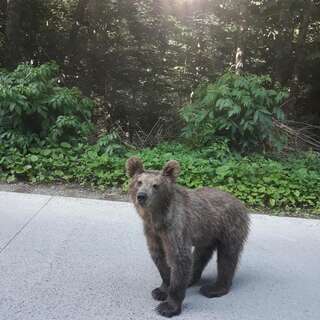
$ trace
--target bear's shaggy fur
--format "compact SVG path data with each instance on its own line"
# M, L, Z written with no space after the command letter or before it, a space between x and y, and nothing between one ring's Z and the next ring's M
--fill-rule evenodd
M195 190L190 190L175 184L180 171L178 161L170 160L161 171L144 170L142 161L135 156L127 160L126 168L128 176L132 178L129 187L129 195L144 224L144 231L151 256L158 269L162 279L162 285L152 291L153 298L163 302L156 308L160 315L169 317L179 314L187 287L196 283L201 277L202 272L212 256L213 252L217 250L218 277L215 283L202 286L200 292L205 296L210 298L225 295L230 289L238 261L249 231L249 218L246 208L238 199L227 193L211 188L202 188Z

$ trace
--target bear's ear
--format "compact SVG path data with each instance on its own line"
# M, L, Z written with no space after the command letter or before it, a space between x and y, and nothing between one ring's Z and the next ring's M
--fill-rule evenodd
M180 170L180 166L178 162L174 160L169 160L165 165L162 170L162 175L168 177L174 182L175 182L177 177L179 176Z
M127 174L129 177L133 177L135 174L139 174L143 172L144 172L143 164L141 160L137 157L132 157L128 159L126 163L126 168Z

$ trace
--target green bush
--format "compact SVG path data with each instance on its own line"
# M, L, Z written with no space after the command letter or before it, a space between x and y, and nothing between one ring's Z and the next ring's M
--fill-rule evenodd
M318 154L313 153L307 154L300 158L296 155L292 155L289 159L282 160L265 158L261 156L241 157L237 157L231 154L226 158L219 158L213 152L209 158L206 148L199 151L189 150L181 145L176 146L172 145L167 148L165 144L152 150L148 149L142 151L140 155L145 161L146 166L160 169L165 161L173 158L181 162L182 172L178 182L188 187L193 188L205 186L213 187L217 187L230 192L252 207L287 208L316 208L320 209L320 158Z
M227 152L221 153L226 147L223 143L215 145L207 149L192 150L182 144L161 144L153 149L145 149L134 153L143 159L146 168L161 169L165 162L173 158L180 162L182 170L179 180L180 184L192 188L204 186L217 187L230 192L252 207L265 207L277 209L309 208L320 214L320 158L318 154L312 153L304 154L299 156L293 155L286 159L269 159L261 156L239 157ZM122 186L126 188L127 179L124 171L125 160L133 154L127 151L120 155L102 152L101 146L79 143L72 145L64 143L29 149L29 153L25 155L18 149L10 146L0 145L0 180L11 182L18 180L23 180L35 183L59 181L66 182L73 182L92 185L104 189L111 186Z
M114 156L109 156L105 153L101 154L96 146L92 146L81 143L71 145L65 142L63 142L58 145L51 145L40 147L30 148L28 154L25 154L15 147L0 145L0 180L5 180L10 183L19 180L35 183L54 182L75 182L83 184L90 184L94 186L105 187L116 185L122 185L126 179L123 171L125 159Z
M281 104L288 95L285 89L280 88L279 85L272 85L270 76L259 76L251 74L239 75L231 73L226 73L215 82L207 85L202 85L196 90L195 97L195 101L181 110L181 114L187 125L183 130L183 135L192 146L208 146L220 136L229 139L232 146L241 151L260 151L269 148L275 148L279 149L283 146L284 139L274 127L272 119L284 120L284 114L281 109Z
M112 133L105 134L99 138L96 144L96 151L97 149L99 155L104 154L106 154L110 156L116 155L118 156L122 156L126 154L126 149L122 143L121 144L121 140L116 132L110 132Z
M92 127L90 120L93 104L91 100L82 97L80 92L75 88L71 89L59 86L56 77L58 73L58 66L54 63L50 63L35 67L28 64L21 64L12 72L0 71L0 141L4 141L25 151L31 145L37 145L45 140L55 143L82 139L87 136Z

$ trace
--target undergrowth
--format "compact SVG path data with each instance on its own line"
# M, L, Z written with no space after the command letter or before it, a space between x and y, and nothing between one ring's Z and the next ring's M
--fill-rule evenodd
M297 208L311 209L320 214L320 156L312 152L302 155L292 155L283 159L269 158L258 155L253 155L244 157L229 152L226 146L219 144L213 145L209 148L203 149L197 151L180 144L162 144L153 149L146 149L135 152L122 150L121 153L109 153L102 148L101 144L91 145L80 143L73 145L64 142L56 145L48 145L29 149L28 153L24 154L16 148L0 145L0 179L9 182L20 180L36 183L53 182L74 182L82 184L95 186L103 190L112 186L122 186L125 190L127 181L124 168L126 159L134 154L142 158L146 168L161 169L164 163L171 159L179 160L182 170L178 182L186 187L195 188L204 186L215 187L231 192L249 206L254 208L263 207L288 210Z

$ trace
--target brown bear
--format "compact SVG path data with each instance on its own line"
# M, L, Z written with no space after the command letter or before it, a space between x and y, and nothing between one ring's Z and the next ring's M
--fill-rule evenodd
M216 282L202 286L200 292L208 298L217 297L227 294L232 284L232 280L245 242L249 231L249 217L245 206L237 199L228 193L210 188L203 188L191 190L175 184L180 171L179 162L172 160L167 162L161 171L145 170L142 161L136 157L131 157L126 164L127 174L131 179L129 187L129 195L138 213L142 219L148 247L152 258L160 273L162 280L161 286L152 291L153 298L163 302L158 305L157 312L163 316L170 317L180 314L187 287L194 284L199 280L204 269L216 249L217 257L218 273Z

